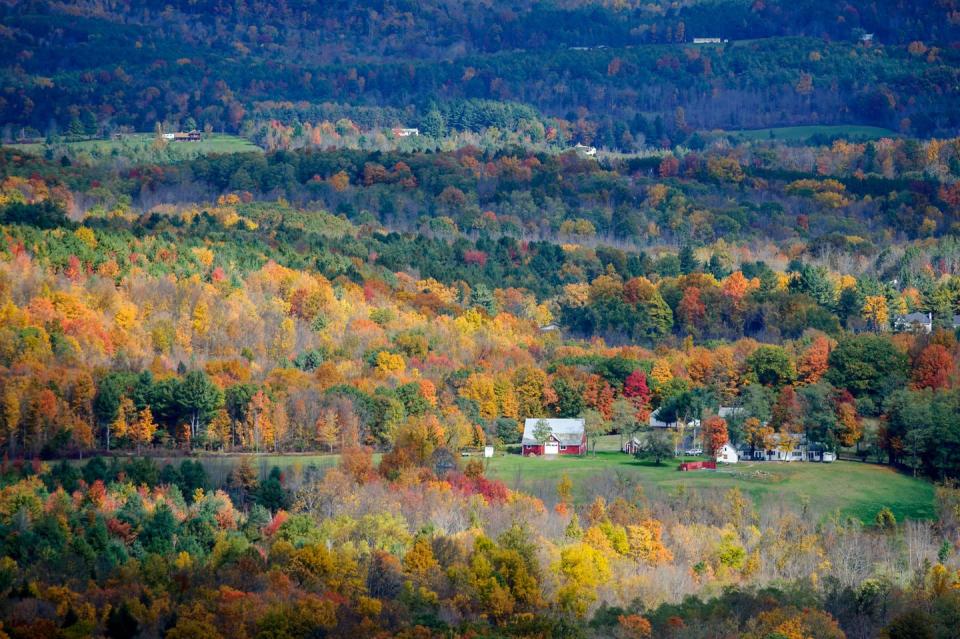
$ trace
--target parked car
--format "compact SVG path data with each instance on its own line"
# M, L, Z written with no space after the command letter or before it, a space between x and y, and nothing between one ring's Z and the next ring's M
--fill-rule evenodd
M703 450L700 448L690 448L692 449L687 449L685 452L686 455L698 456L703 455Z

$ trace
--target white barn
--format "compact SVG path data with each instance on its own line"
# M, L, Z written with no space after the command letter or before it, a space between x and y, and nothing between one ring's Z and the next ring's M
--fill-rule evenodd
M717 450L716 457L716 461L722 463L736 463L740 460L736 448L729 442L727 442Z

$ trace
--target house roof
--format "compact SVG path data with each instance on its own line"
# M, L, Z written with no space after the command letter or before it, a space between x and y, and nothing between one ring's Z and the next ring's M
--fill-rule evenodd
M576 445L582 442L585 430L583 418L562 419L552 418L527 418L524 423L524 430L522 440L522 445L540 445L533 435L538 422L542 420L547 422L550 427L555 438L563 445Z
M894 321L902 323L913 323L926 324L931 323L932 319L930 314L918 312L915 312L904 315L897 315Z
M718 410L718 416L724 418L731 417L735 417L739 413L743 411L743 407L733 406L720 406Z

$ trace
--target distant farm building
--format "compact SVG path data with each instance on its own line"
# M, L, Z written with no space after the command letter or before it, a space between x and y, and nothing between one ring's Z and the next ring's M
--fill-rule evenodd
M392 132L395 137L402 137L419 136L419 128L405 128L399 127L397 128L393 128Z
M525 420L522 441L522 452L523 456L536 455L581 455L587 452L587 442L584 419L580 418L569 419L537 418L529 418ZM545 441L537 439L535 435L541 422L549 430L549 434Z
M621 451L631 455L635 455L643 449L643 443L635 434L621 446Z
M185 132L163 133L162 135L163 139L172 141L187 142L200 142L202 138L200 131L191 131L189 132Z
M718 44L728 42L728 39L722 39L718 37L696 37L692 40L694 44Z
M574 150L581 154L588 156L595 156L597 151L596 147L585 145L579 143L575 145Z

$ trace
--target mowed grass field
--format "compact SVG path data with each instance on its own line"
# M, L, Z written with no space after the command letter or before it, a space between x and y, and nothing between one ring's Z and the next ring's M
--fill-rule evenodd
M782 127L750 130L732 130L717 132L748 141L778 140L788 142L804 141L815 135L821 135L831 137L844 137L849 140L869 140L887 137L898 137L897 133L891 130L879 127L859 125L811 125L805 126Z
M883 506L890 507L899 520L935 518L933 483L901 473L889 467L850 461L839 461L828 464L805 462L750 462L720 467L717 471L679 472L680 459L666 460L661 467L619 452L619 436L601 438L595 455L589 454L583 457L525 458L516 453L499 454L486 462L488 476L550 501L555 499L556 484L565 472L573 480L575 499L581 504L587 501L599 483L616 479L618 475L637 481L652 498L655 493L675 494L679 490L723 490L737 488L752 497L759 507L777 501L785 501L801 507L805 500L810 511L823 518L835 514L855 517L869 523ZM201 455L195 458L203 463L213 483L222 484L242 458L248 457L263 477L275 466L287 473L298 474L308 467L329 468L339 463L339 456L330 454L252 455ZM154 459L161 467L168 462L178 465L185 458Z
M153 133L137 133L128 135L120 139L90 140L52 144L50 148L66 150L70 155L88 154L94 157L107 157L116 153L122 155L135 155L152 151L155 137ZM166 150L172 155L193 157L197 155L238 153L245 152L260 152L261 149L248 140L237 136L224 134L206 134L200 142L167 142ZM34 154L42 154L48 146L42 143L3 145L11 148Z
M931 483L907 476L887 467L857 462L839 461L828 464L804 462L752 462L723 466L715 470L679 472L680 459L667 460L660 466L615 451L600 451L583 457L525 458L513 453L490 460L487 473L491 477L548 497L556 482L566 472L575 486L575 497L581 502L590 491L590 485L605 475L634 477L642 487L672 494L682 489L738 489L753 497L758 506L775 501L793 502L799 509L805 500L810 510L823 517L836 513L870 522L883 506L890 507L898 519L930 519L934 517L934 488Z

